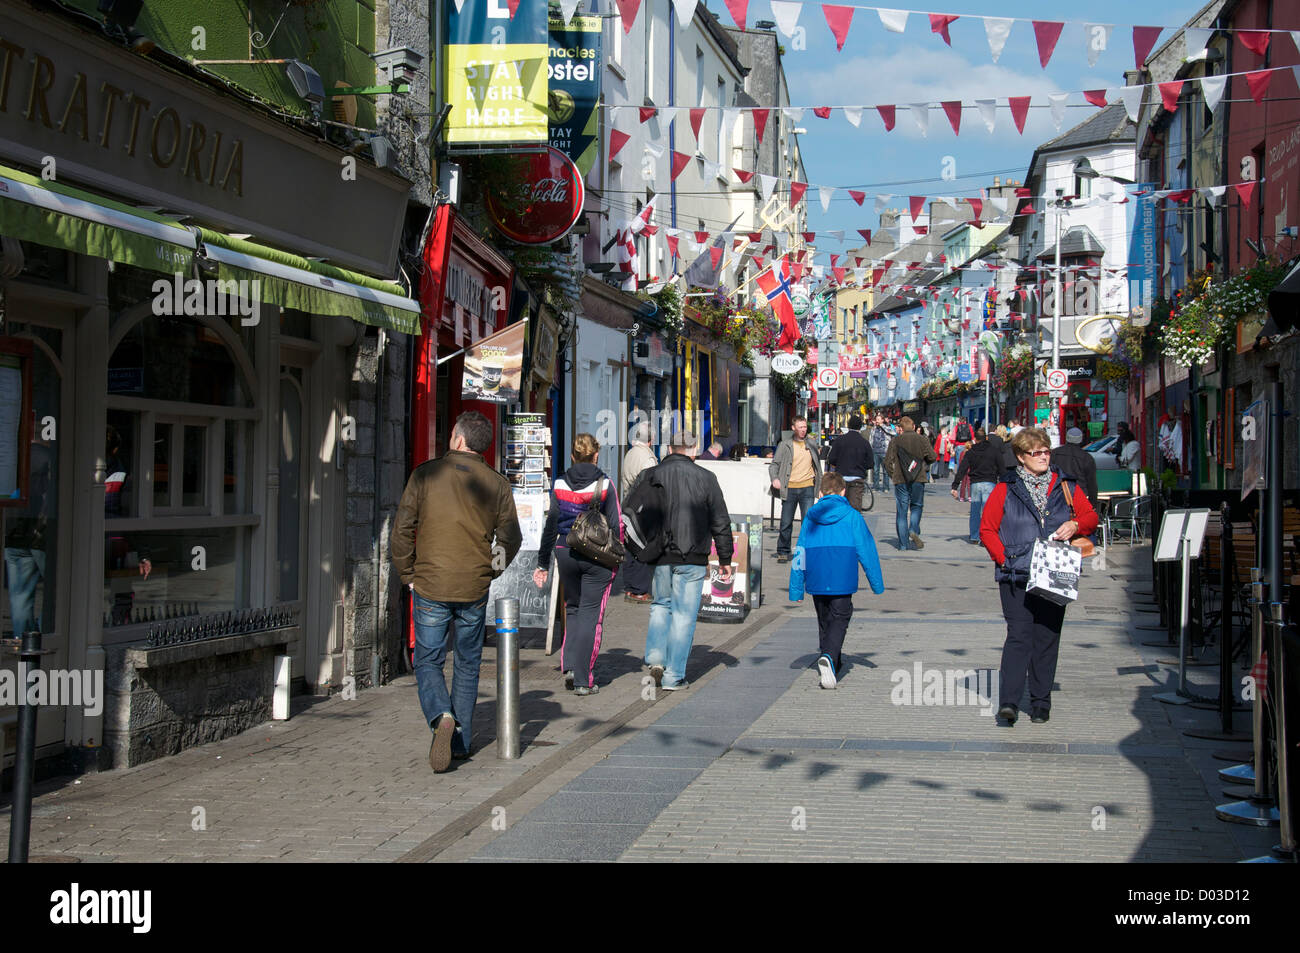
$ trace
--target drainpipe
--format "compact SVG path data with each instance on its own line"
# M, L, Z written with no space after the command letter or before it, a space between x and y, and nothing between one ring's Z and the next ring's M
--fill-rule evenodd
M374 630L370 671L372 687L379 687L381 678L380 647L380 638L382 611L380 600L381 587L380 582L380 514L382 463L382 437L384 396L386 387L385 375L386 361L386 329L378 328L376 364L375 434L373 450L374 462L374 504L372 512L372 596L374 608Z
M675 106L675 14L670 5L667 20L669 31L669 49L668 53L669 71L669 107ZM675 181L670 181L670 210L671 228L678 228L677 215L677 197ZM670 125L670 150L675 150L675 138L676 116ZM676 262L673 269L676 271Z

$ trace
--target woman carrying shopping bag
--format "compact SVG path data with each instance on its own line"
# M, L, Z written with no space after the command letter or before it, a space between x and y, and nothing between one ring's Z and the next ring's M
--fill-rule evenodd
M1026 591L1029 580L1031 556L1036 541L1050 539L1067 541L1094 533L1099 520L1084 491L1073 480L1064 480L1050 463L1051 447L1047 433L1040 428L1024 428L1013 437L1010 444L1020 464L1003 475L984 505L980 527L980 538L993 561L1008 633L1001 657L998 718L1014 726L1028 675L1032 723L1045 723L1049 718L1065 606Z
M576 520L588 509L597 506L617 539L622 542L623 527L619 502L613 482L595 463L599 453L599 444L591 433L578 433L575 438L571 459L573 464L554 484L533 578L539 588L546 584L553 551L565 594L566 626L561 651L561 664L566 688L578 695L596 694L600 690L594 680L594 664L600 648L603 619L615 571L573 551L567 538Z

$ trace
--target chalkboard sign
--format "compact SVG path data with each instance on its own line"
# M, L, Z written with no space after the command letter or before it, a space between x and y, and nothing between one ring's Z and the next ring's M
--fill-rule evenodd
M552 581L549 577L546 585L539 589L533 581L533 572L537 565L538 550L521 550L503 574L492 582L489 592L487 614L489 624L494 623L496 599L514 597L519 600L519 625L520 629L531 628L546 629L550 622L552 603L551 599Z

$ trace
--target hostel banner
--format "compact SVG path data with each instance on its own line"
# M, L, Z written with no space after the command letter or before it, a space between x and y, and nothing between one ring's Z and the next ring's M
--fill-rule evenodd
M521 0L511 19L506 0L463 0L462 4L446 3L447 22L445 94L452 109L446 125L446 141L453 149L458 146L523 144L546 144L548 134L547 109L548 14L546 0Z
M584 178L596 161L599 146L597 107L601 88L601 44L602 22L600 18L575 16L567 26L559 19L549 20L548 111L550 145L564 153L574 162Z

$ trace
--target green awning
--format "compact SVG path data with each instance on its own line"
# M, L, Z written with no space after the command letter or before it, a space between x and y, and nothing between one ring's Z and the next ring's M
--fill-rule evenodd
M359 322L408 334L420 335L420 304L407 297L400 286L202 228L201 233L206 258L217 263L219 277L223 280L257 280L260 284L260 297L264 302L309 313L349 317Z
M47 181L20 171L0 166L0 234L31 242L163 273L189 272L197 243L193 233L177 221L51 181Z

